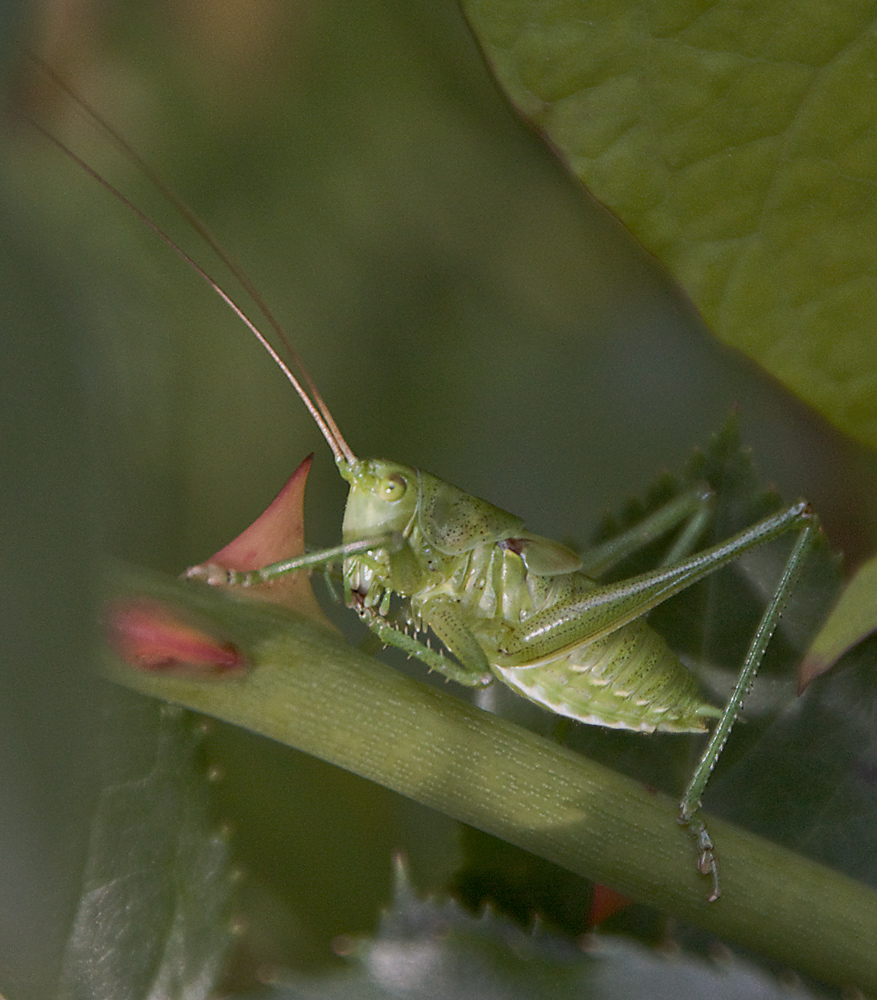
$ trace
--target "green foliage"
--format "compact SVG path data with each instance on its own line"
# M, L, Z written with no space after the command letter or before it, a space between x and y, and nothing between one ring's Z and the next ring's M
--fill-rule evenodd
M708 807L746 824L748 828L843 871L872 886L877 886L877 856L857 846L877 820L874 759L877 752L877 703L875 699L874 642L859 645L831 674L817 680L793 706L780 716L755 747L722 775L706 799Z
M827 670L847 651L877 629L877 558L873 558L859 568L808 651L807 659L802 668L802 679L807 682Z
M843 429L875 449L877 440L874 261L877 209L874 188L875 155L874 4L864 3L838 9L808 0L750 5L697 2L670 4L611 2L598 6L552 0L469 0L464 6L499 81L520 110L556 146L572 170L675 273L717 335L750 355Z

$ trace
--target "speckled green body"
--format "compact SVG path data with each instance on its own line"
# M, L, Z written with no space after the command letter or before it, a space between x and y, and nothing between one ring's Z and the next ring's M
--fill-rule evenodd
M623 584L604 587L581 572L581 559L563 545L527 532L521 519L420 470L387 461L366 460L339 467L351 486L342 529L346 546L381 533L393 533L394 545L346 556L343 566L346 600L383 639L408 650L454 679L474 686L498 679L518 693L553 712L585 723L643 731L702 732L706 720L721 712L703 701L693 678L662 638L642 620L643 589ZM455 658L456 663L404 636L387 618L391 595L401 598L406 624L418 631L429 627Z

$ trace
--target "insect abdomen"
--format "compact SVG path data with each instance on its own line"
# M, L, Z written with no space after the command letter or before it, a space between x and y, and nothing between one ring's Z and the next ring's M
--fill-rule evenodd
M720 716L720 711L704 702L693 678L660 636L643 621L637 620L602 638L565 649L554 657L541 657L536 664L505 667L494 665L495 674L518 693L552 711L584 723L649 732L657 729L674 732L696 732L705 730L705 719Z

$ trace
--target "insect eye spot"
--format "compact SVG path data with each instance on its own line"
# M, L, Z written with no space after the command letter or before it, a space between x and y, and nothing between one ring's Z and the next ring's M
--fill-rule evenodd
M407 490L407 482L403 477L397 474L393 474L385 479L381 485L381 491L384 499L395 502L401 499L405 494Z

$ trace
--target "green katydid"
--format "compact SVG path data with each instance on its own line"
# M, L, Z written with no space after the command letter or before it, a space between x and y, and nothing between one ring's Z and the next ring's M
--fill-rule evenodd
M395 646L457 683L476 688L498 680L551 712L583 723L648 732L700 732L711 718L719 719L680 803L680 822L689 828L697 844L699 870L711 878L710 901L719 897L718 869L710 837L698 813L701 795L731 730L818 529L817 517L806 502L794 503L711 548L686 555L708 520L712 498L708 488L692 488L631 530L581 557L553 540L526 531L523 520L424 471L392 461L355 458L309 378L312 397L269 346L272 354L300 395L334 453L339 472L350 485L339 546L245 573L208 564L191 567L186 576L215 585L245 587L269 581L283 573L340 564L346 602L385 644ZM644 617L649 610L754 548L792 530L799 535L752 640L731 696L723 711L703 701L691 674ZM590 574L605 571L650 539L681 527L669 559L654 571L603 586ZM403 625L388 616L393 595L403 604ZM445 648L437 651L417 637L429 629Z
M154 230L201 275L252 332L295 388L333 453L339 472L349 485L340 545L250 572L231 571L207 564L189 569L188 578L241 588L314 567L340 567L346 603L385 644L395 646L452 680L472 688L498 681L553 713L588 724L646 732L702 732L710 719L718 720L680 803L680 821L696 840L699 870L711 879L710 901L719 897L718 869L711 839L698 813L701 796L755 677L771 637L818 530L818 519L806 502L793 504L707 549L696 552L696 544L709 519L713 497L707 487L693 487L633 528L582 556L558 543L525 530L523 519L417 468L390 461L355 457L302 362L248 280L190 213L185 214L253 296L288 351L300 378L226 292L201 267L95 171L46 133L50 138ZM732 693L723 711L704 701L690 672L644 617L652 608L753 549L790 531L799 534L751 642ZM652 571L616 583L600 584L599 577L649 540L675 532L679 534L662 564ZM419 637L429 630L443 645L437 651ZM390 612L392 598L401 604L401 620Z

